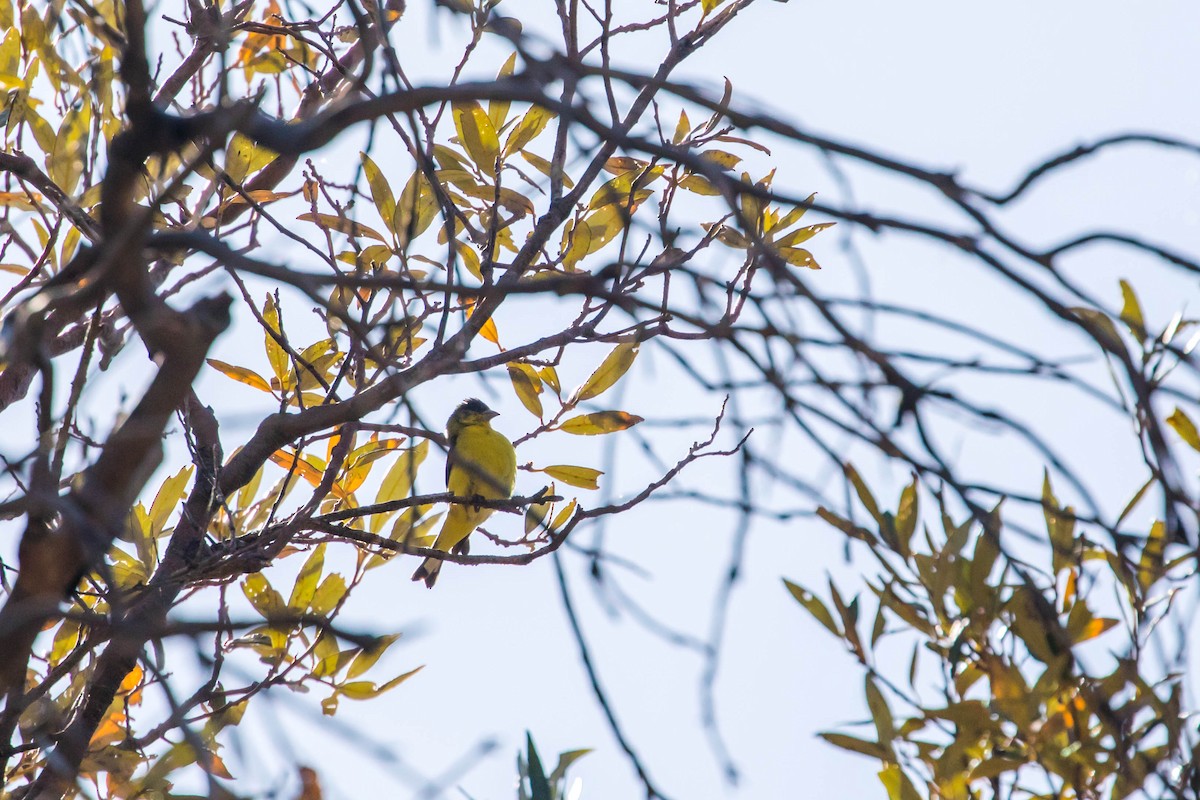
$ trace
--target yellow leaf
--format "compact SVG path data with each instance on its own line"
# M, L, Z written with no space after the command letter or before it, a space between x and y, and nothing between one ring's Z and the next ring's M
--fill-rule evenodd
M496 160L499 153L499 143L495 129L487 114L477 102L472 101L453 105L453 117L458 135L459 141L475 164L484 174L494 177L496 173Z
M377 165L365 152L361 152L360 157L372 199L386 227L394 234L395 230L395 220L396 202L389 183Z
M487 115L494 129L498 131L504 126L511 103L509 100L489 100ZM509 56L500 69L497 75L498 80L512 75L515 71L516 52Z
M812 255L808 250L801 248L784 247L778 249L779 255L790 265L816 270L821 268Z
M681 110L679 119L676 128L672 137L672 143L677 144L682 143L691 130L691 125L685 110ZM709 10L708 5L713 7L724 0L704 0L705 12Z
M392 634L379 637L375 645L360 652L350 664L346 674L346 679L353 679L366 673L379 659L393 643L399 639L400 634Z
M189 466L181 469L178 473L164 481L160 487L152 503L149 513L149 519L150 535L157 537L162 533L168 518L186 494L186 486L191 477L193 468Z
M636 170L641 170L649 163L635 158L624 156L615 156L609 158L605 163L603 169L613 175L617 175Z
M553 531L561 531L566 524L568 523L578 504L576 499L572 499L554 518L550 526Z
M551 163L547 159L522 149L521 154L524 159L545 176L551 177L553 171ZM569 189L574 187L574 182L565 172L561 172L561 177L564 186Z
M267 330L264 330L264 343L266 354L276 377L284 388L291 388L292 384L290 379L291 367L289 356L279 342L282 337L279 312L272 295L268 294L264 303L263 316Z
M513 362L507 365L507 370L515 392L526 409L535 416L541 419L543 415L543 408L539 396L543 390L541 380L536 370L531 365Z
M212 358L205 359L209 365L231 378L245 384L269 393L273 393L271 387L267 381L256 373L246 368L232 365Z
M553 366L549 365L538 370L538 374L541 380L553 390L557 394L561 394L561 385L556 370Z
M781 248L793 247L806 241L818 233L835 225L835 223L821 223L808 226L798 229L774 241L775 246Z
M504 147L504 155L509 155L523 149L539 135L540 135L554 115L551 111L539 106L534 106L523 116L521 120L507 137Z
M567 465L553 465L538 470L555 479L579 488L594 490L598 489L598 477L604 474L602 471L586 467Z
M700 154L701 159L710 162L724 170L732 170L742 161L741 157L724 151L716 150L710 150Z
M1169 417L1165 420L1186 443L1194 449L1200 451L1200 434L1195 425L1185 412L1177 406Z
M635 341L618 344L606 357L600 365L574 393L568 404L572 405L596 397L611 387L628 371L638 354L640 343Z
M326 546L323 542L317 546L306 560L297 577L288 601L287 607L289 611L295 614L301 614L307 611L315 595L323 570L325 550Z
M610 433L627 429L643 421L641 417L622 411L611 410L577 416L562 423L560 429L565 432L577 435L594 435Z
M718 196L722 193L706 178L697 174L690 174L678 183L679 185L687 191L704 196Z
M297 216L296 220L316 223L319 227L348 235L354 237L367 237L386 243L385 237L377 231L369 227L342 217L321 213L307 212Z

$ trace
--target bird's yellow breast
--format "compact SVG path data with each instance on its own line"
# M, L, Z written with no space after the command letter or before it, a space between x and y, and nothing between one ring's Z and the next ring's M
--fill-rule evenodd
M461 497L481 496L487 499L504 499L510 497L515 483L516 457L513 446L502 434L484 425L472 425L466 427L459 433L454 446L448 485L449 492Z

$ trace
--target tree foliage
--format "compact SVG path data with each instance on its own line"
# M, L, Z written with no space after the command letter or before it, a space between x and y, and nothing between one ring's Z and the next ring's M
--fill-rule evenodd
M1176 451L1197 449L1193 320L1151 321L1130 281L1103 288L1075 280L1062 263L1091 244L1130 247L1165 272L1196 273L1194 260L1137 237L1101 230L1039 250L1001 226L997 212L1066 165L1129 142L1196 150L1161 137L1122 135L1048 159L1003 193L803 130L743 103L731 82L697 87L673 75L752 5L752 0L704 0L599 12L588 3L558 2L546 21L512 3L430 3L461 49L435 80L393 43L413 9L347 0L329 10L273 0L183 4L150 12L141 2L0 2L0 79L9 91L1 156L5 333L0 405L9 420L3 512L22 523L18 565L6 564L0 624L0 750L5 792L28 797L173 797L178 780L202 776L214 796L236 778L220 755L225 735L270 688L316 693L322 714L405 687L420 659L389 671L380 662L400 634L347 630L338 619L353 592L402 554L491 569L553 559L567 615L598 703L649 796L663 796L603 687L572 601L561 553L576 553L614 607L701 656L703 717L719 767L737 775L712 709L730 600L753 526L820 517L873 563L871 632L860 600L786 584L794 598L865 667L873 734L825 733L829 743L875 758L890 797L1195 795L1181 642L1164 634L1193 575L1197 491ZM1045 324L1092 349L1085 364L932 309L824 290L832 224L925 241L1020 295ZM605 534L605 521L682 499L733 520L727 566L712 596L710 636L700 643L665 628L622 589L628 555ZM471 554L429 549L450 495L440 489L441 419L462 396L475 389L503 397L525 413L515 440L527 493L503 502ZM1094 499L1092 479L1029 421L977 398L970 382L998 376L1066 387L1133 429L1138 490L1122 511ZM943 225L823 200L776 168L776 146L798 147L902 177L934 193L957 221ZM1000 429L1047 465L1041 495L973 474L943 454L942 437L986 425ZM548 776L530 737L518 764L521 797L572 797L564 773L585 751L567 751ZM884 510L850 459L900 465L913 476L894 511ZM177 676L163 643L183 638L205 652L205 675ZM930 349L911 349L875 332L875 320L922 326ZM878 650L899 639L913 652L906 678ZM1028 514L1045 514L1045 532L1026 537ZM1052 483L1069 487L1082 511L1057 499ZM1132 510L1154 506L1154 521L1139 528ZM724 476L690 490L688 473ZM587 436L613 443L602 462ZM785 454L812 453L810 473ZM665 385L665 403L640 390Z

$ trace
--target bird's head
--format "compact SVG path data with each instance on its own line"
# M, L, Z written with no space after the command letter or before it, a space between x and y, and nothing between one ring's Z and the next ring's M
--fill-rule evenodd
M498 412L494 411L479 399L471 398L462 402L451 415L447 423L447 432L452 437L463 428L475 425L481 425L490 427L490 420L498 416Z

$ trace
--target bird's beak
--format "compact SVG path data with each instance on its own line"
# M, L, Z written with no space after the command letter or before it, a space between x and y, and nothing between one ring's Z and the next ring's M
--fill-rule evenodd
M486 411L486 418L490 420L499 416L500 416L499 412L492 410Z

